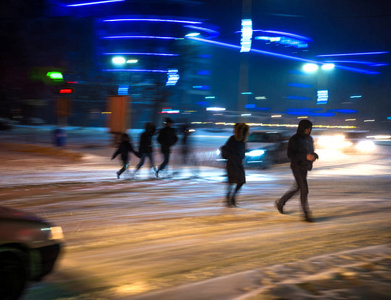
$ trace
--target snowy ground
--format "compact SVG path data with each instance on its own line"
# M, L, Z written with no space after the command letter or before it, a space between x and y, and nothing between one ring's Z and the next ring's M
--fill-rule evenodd
M388 299L391 292L391 227L390 182L391 176L390 147L384 147L375 155L347 155L319 150L321 159L309 175L310 203L316 222L312 224L303 223L298 199L291 199L286 208L287 215L278 215L272 203L288 188L292 180L289 165L280 165L268 170L247 170L247 182L238 198L239 208L225 208L222 203L225 188L224 170L207 162L208 155L204 154L203 165L197 168L180 166L178 156L174 155L173 178L155 180L145 168L135 180L114 178L119 163L109 159L113 151L109 136L79 130L69 137L68 147L52 151L49 132L42 131L38 136L33 128L29 134L26 129L13 133L1 133L0 197L2 205L31 211L63 227L65 236L65 249L55 272L42 282L31 285L23 299L295 299ZM224 142L229 132L215 136L207 132L197 145L198 152L208 152Z

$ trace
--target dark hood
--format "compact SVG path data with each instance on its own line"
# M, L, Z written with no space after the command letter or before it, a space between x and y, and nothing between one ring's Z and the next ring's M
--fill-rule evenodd
M297 134L304 134L305 129L312 128L312 122L306 119L305 120L301 120L299 123L297 130Z

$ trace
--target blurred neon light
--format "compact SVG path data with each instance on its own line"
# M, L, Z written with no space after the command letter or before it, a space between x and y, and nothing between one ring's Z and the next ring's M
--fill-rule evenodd
M227 108L217 107L207 107L206 110L209 111L225 111L226 109Z
M352 99L359 98L363 97L360 95L354 95L349 97Z
M252 27L252 20L250 19L242 19L241 23L242 27L241 34L242 34L241 39L241 47L240 52L249 52L251 48L253 32Z
M332 61L326 61L329 63L340 63L357 64L364 64L370 66L385 66L390 64L384 63L380 63L364 61L348 60L334 60Z
M161 73L166 73L169 71L167 70L149 69L104 69L101 71L108 72L144 72Z
M104 1L89 2L76 4L65 5L68 7L74 7L85 6L92 5L103 4L117 2L123 2L126 0L106 0Z
M262 32L274 34L279 35L292 37L303 41L311 41L313 40L309 38L304 36L291 33L287 32L278 31L268 30L253 30L253 32Z
M322 57L339 56L353 56L368 55L372 55L385 54L390 52L388 51L380 51L376 52L370 52L352 53L348 53L334 54L330 54L318 55L315 57Z
M191 25L184 25L183 27L192 29L206 32L210 34L210 37L208 38L213 38L219 36L220 34L219 32L208 28L202 27Z
M103 53L103 55L140 55L157 56L179 56L179 54L163 53L151 53L133 52L121 52L117 53Z
M156 36L105 36L104 39L157 39L174 40L179 38L174 37Z
M298 57L282 54L273 52L256 49L253 48L249 51L251 52L278 57L293 60L304 62L314 63L315 64L319 64L320 62L315 61ZM216 45L230 48L235 49L241 49L241 47L236 45L205 39L196 37L188 37L186 38L196 40L198 41ZM352 68L343 66L336 65L335 67L351 71L356 72L367 74L381 74L378 72L370 71L356 68Z
M191 33L184 35L187 37L193 37L198 36L201 34L197 32L193 32L195 33Z
M202 22L196 21L181 20L169 19L149 19L135 18L132 18L128 19L107 19L102 21L105 22L163 22L174 23L193 24L202 24Z

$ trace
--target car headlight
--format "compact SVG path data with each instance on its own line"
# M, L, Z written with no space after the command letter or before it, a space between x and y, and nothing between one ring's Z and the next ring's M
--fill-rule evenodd
M374 142L369 140L365 141L362 141L358 142L356 146L357 150L364 152L370 152L374 150L375 146Z
M53 226L55 227L46 228L42 228L41 231L49 231L48 238L50 240L62 240L64 237L62 229L62 227L58 226Z
M265 151L266 150L252 150L250 151L245 153L246 156L255 157L256 157L264 155Z
M218 148L216 151L216 155L218 156L222 153L221 152Z

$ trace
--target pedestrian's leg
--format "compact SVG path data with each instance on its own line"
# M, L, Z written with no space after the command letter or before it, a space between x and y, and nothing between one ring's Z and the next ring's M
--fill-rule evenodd
M296 175L295 174L297 173L295 169L294 171L292 168L292 170L295 180L293 184L289 190L279 199L275 201L275 205L278 211L282 214L283 214L283 208L287 201L291 199L299 190L299 186L297 180L298 180Z
M140 160L135 171L136 173L144 164L146 155L147 154L143 153L142 152Z
M170 155L171 154L167 153L162 154L164 155L164 160L162 164L160 165L159 170L160 171L164 169L168 164L169 162Z
M124 161L123 166L117 173L117 178L119 179L121 174L128 168L128 164L129 163L125 162Z
M236 195L239 190L240 190L243 185L243 183L238 183L236 186L236 187L233 193L231 198L231 202L233 206L237 206L236 201Z
M233 189L233 184L229 183L228 183L227 187L226 202L227 203L225 203L227 207L231 207L232 206L231 197Z
M310 211L308 203L308 194L309 192L307 178L307 171L305 170L306 171L301 171L298 177L298 183L300 191L300 196L301 204L304 215L305 221L311 222L314 220L312 220Z

